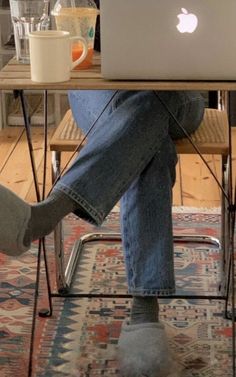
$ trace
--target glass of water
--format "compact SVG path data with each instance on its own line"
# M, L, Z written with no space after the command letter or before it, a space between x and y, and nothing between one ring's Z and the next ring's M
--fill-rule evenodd
M39 30L48 30L50 23L49 10L50 0L10 0L10 5L11 17L13 25L16 53L16 59L22 63L29 63L30 59L29 54L29 40L28 36L29 32Z

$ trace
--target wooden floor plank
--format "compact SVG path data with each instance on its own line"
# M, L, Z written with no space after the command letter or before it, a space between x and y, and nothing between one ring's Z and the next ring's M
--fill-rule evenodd
M13 152L0 173L0 182L5 185L13 191L22 198L24 199L27 195L32 182L32 177L30 160L29 155L27 142L25 133L24 133L15 147ZM43 127L32 127L32 140L35 158L35 163L36 169L38 169L42 160L43 152ZM49 131L49 133L53 131Z
M50 190L52 186L52 174L51 163L52 155L50 151L48 151L47 156L47 164L46 177L46 181L45 196L48 196L47 195ZM33 203L37 202L34 185L33 180L30 185L28 193L25 198L26 201ZM38 174L39 178L38 183L39 183L40 193L42 194L43 173L43 165L44 167L43 159L43 155L38 170ZM62 153L61 164L62 169L64 168L70 158L72 154L73 153L66 152L68 153Z
M2 171L6 163L10 157L13 152L15 147L20 140L21 137L23 133L23 128L19 127L12 127L9 129L5 129L1 130L0 135L0 172Z
M210 173L208 169L201 160L199 156L195 155L182 155L180 158L181 160L182 188L183 206L192 206L215 207L219 206L220 202L220 192L218 187L214 179ZM218 156L206 155L208 156L204 156L207 162L216 176L221 182L220 171L220 160Z
M176 206L181 206L182 204L181 184L181 177L180 166L180 162L178 162L176 166L176 180L173 191L173 205Z

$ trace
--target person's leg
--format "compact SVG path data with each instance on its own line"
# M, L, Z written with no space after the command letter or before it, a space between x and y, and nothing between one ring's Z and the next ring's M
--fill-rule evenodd
M161 145L163 138L168 132L168 115L158 99L153 92L136 92L122 91L117 94L106 110L89 136L87 143L72 166L58 182L48 199L32 208L32 222L25 238L25 243L49 233L55 226L58 221L69 212L75 212L79 217L96 224L100 225L104 219L132 182L150 160L155 152L157 144ZM111 97L111 92L100 94L101 98L105 96L104 101L97 102L98 96L97 92L91 93L84 101L84 96L80 92L69 95L71 107L76 120L83 130L88 128L98 116ZM159 105L163 109L154 114L149 110ZM89 106L89 100L95 104L94 106ZM162 117L165 118L165 122L161 122ZM50 214L45 217L45 213ZM150 126L153 122L152 129Z
M134 180L143 170L155 154L168 134L168 121L169 117L154 92L138 92L120 91L113 100L107 112L98 122L95 128L90 135L87 143L80 153L77 159L73 165L60 180L53 191L59 191L66 194L78 204L78 213L80 217L86 216L86 219L98 225L100 225L104 219L116 203L129 187ZM72 111L75 117L79 120L76 116L76 110L71 100ZM81 112L81 108L78 105L77 112ZM156 112L151 112L152 108L156 108Z
M87 144L82 150L74 163L56 185L50 196L47 200L32 208L33 221L28 233L28 240L37 238L49 233L66 213L73 211L80 217L99 225L134 180L149 162L168 134L168 121L169 117L154 92L132 92L124 91L118 93L106 110L89 136ZM71 107L76 120L83 129L91 125L107 102L107 96L105 103L99 105L99 112L97 109L96 94L94 98L96 105L95 109L88 106L88 102L80 102L76 93L70 96ZM154 108L158 109L153 114L150 110ZM86 120L84 114L87 114Z
M155 296L169 294L174 291L173 258L172 219L171 211L172 203L172 187L175 182L175 166L177 159L175 146L172 140L183 136L182 132L168 114L168 119L159 117L162 124L157 126L169 129L167 135L163 131L161 144L157 142L158 148L152 158L141 173L132 183L121 199L121 223L129 292L135 295L151 295ZM165 93L158 93L179 122L188 133L193 132L199 125L203 116L204 104L202 97L195 93L169 92ZM150 110L151 114L164 109L161 104L160 109L155 107ZM148 131L153 125L147 125ZM155 119L154 114L150 119Z
M172 220L171 216L172 188L175 178L176 154L172 140L168 136L159 151L123 196L121 202L121 213L122 233L126 265L126 274L128 281L129 292L134 296L131 305L130 322L124 322L118 344L118 355L120 367L124 377L149 376L158 376L168 372L172 362L163 325L159 321L159 310L157 297L161 294L174 292L173 248L172 235Z
M130 203L126 206L122 204L123 216L123 239L125 247L128 282L130 291L136 296L155 296L173 289L172 239L171 220L170 212L171 208L171 189L174 179L175 153L169 133L172 124L170 116L154 92L120 92L112 102L89 137L88 143L83 149L77 160L57 184L49 199L32 209L31 223L29 229L35 229L38 233L33 236L28 233L28 242L33 238L45 235L45 223L48 222L47 233L67 213L74 210L80 217L99 225L124 193ZM149 314L153 315L156 307L153 300L147 300L143 303L136 298L133 307L133 327L124 328L124 332L131 334L131 338L126 336L121 339L125 345L137 340L136 330L140 331L139 324L143 327L143 322L158 321L158 317L150 319ZM182 93L162 92L157 94L166 102L179 120L186 118L186 96ZM160 360L167 349L163 339L159 356L155 353L143 367L151 376L154 369L162 368ZM155 223L160 226L157 235L153 222L154 217L149 215L158 198L163 203L154 209L156 215L161 218ZM164 270L154 276L155 265L149 279L150 265L155 261L164 266ZM83 128L84 121L76 113L83 111L82 106L76 110L72 103L72 108L75 118ZM133 228L128 229L125 216L132 218L136 214L138 218ZM163 327L154 323L156 328L150 330L158 337L163 337ZM157 195L151 194L154 203L148 202L151 191L156 189L158 185ZM95 114L87 107L87 113L94 118ZM143 307L148 314L148 318L141 313ZM134 347L136 353L133 362L137 361L138 354ZM149 210L148 212L144 204L147 200ZM149 352L148 343L148 338L145 351ZM150 329L141 333L143 337ZM164 245L166 245L166 253L163 253ZM149 262L142 266L146 258ZM139 246L137 242L138 239L142 241ZM147 229L149 240L145 235ZM145 232L141 231L145 224ZM124 196L122 203L126 202ZM133 242L131 248L129 242ZM141 374L131 374L135 376Z
M175 181L175 167L177 159L175 147L171 138L167 135L163 142L161 147L156 154L142 172L133 182L121 199L121 219L123 242L125 257L129 292L136 296L156 296L174 293L173 254L172 223L172 187Z
M153 92L135 92L121 91L108 107L90 136L88 143L83 149L77 160L60 181L53 192L47 200L33 207L29 231L25 240L29 248L30 240L41 237L49 233L63 216L76 208L77 213L88 220L100 224L116 202L127 189L132 182L141 172L161 145L168 132L168 124L169 116ZM72 95L71 103L75 119L79 121L80 126L86 128L92 124L114 93L109 91L99 92L80 92L80 98L75 97L74 104ZM1 206L7 205L3 188L0 192ZM0 243L0 248L4 251L4 243ZM3 216L1 223L7 220ZM167 96L164 91L161 96ZM63 206L61 200L61 194L63 198ZM5 213L3 207L1 213Z
M57 191L43 201L32 206L22 200L11 191L0 184L0 251L13 256L19 255L29 249L31 241L48 234L55 226L57 222L76 207L75 203L66 195L63 196L63 202ZM108 103L114 94L114 91L74 91L76 94L76 99L75 101L80 125L86 133L90 127ZM112 107L110 106L103 116L106 116Z
M172 198L172 186L175 181L175 166L177 158L172 138L176 139L182 137L183 133L170 116L169 121L169 134L163 142L161 147L137 179L132 184L121 199L121 214L122 234L129 291L134 295L131 308L130 322L123 324L118 346L121 369L124 377L149 376L169 376L170 370L174 368L172 360L168 349L168 345L163 325L159 323L157 297L162 295L169 294L174 291L173 243L172 234L172 218L171 214ZM171 93L169 97L161 96L174 115L188 133L193 132L199 125L203 115L204 106L203 99L198 95L191 93Z
M171 138L167 136L160 149L146 167L138 178L134 181L121 200L121 221L123 245L125 257L126 271L129 291L134 297L132 305L130 322L133 324L147 322L154 322L158 321L158 304L156 298L160 295L174 293L173 241L172 236L172 216L171 212L172 200L172 187L175 181L175 167L177 158L174 145Z
M51 230L54 229L59 219L61 219L69 213L77 209L77 205L68 195L61 195L60 191L54 191L47 199L31 207L33 221L31 223L24 240L26 244L30 244L31 240L39 238L50 233ZM87 90L85 91L70 91L68 95L76 124L82 129L85 135L89 131L92 125L102 113L101 123L110 113L112 108L110 102L116 91L108 90L110 91L103 91ZM45 220L45 212L49 213ZM88 139L91 137L89 134Z

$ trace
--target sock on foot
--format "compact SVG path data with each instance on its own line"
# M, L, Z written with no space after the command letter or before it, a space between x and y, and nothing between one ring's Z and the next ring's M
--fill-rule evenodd
M77 208L77 204L65 194L58 191L54 191L43 201L31 206L31 217L28 224L28 228L25 234L24 241L24 245L27 246L34 240L41 238L49 234L55 227L60 220L71 212Z
M134 296L133 299L131 310L131 324L145 323L150 322L158 322L159 320L159 307L157 298L152 296Z

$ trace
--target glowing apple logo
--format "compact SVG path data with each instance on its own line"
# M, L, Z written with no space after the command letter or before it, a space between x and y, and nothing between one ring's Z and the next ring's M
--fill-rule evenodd
M196 16L192 13L188 13L188 12L185 8L181 8L182 13L181 13L177 16L179 20L179 24L176 26L179 32L182 33L193 33L196 29L198 24L198 20Z

